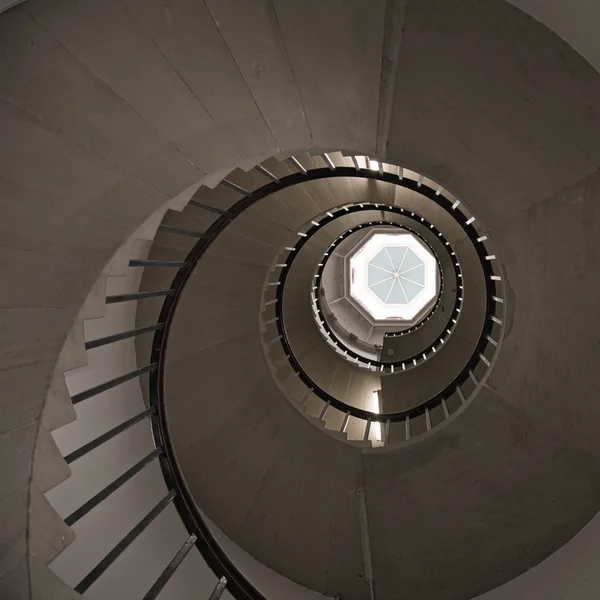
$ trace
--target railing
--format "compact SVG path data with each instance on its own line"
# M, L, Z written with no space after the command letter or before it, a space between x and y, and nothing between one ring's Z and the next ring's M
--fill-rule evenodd
M357 366L385 374L391 374L416 367L431 358L452 333L458 321L463 302L463 298L457 286L454 303L442 335L427 348L411 357L401 360L369 359L348 347L332 329L324 313L319 293L319 285L329 258L337 246L350 235L363 227L385 225L398 227L399 225L391 221L370 221L350 229L342 235L337 237L327 249L318 265L314 278L316 282L311 291L311 297L316 310L317 321L326 340L340 354L351 359ZM333 221L338 217L375 208L384 212L394 213L418 222L426 224L435 235L441 240L448 253L458 282L463 276L457 256L446 239L439 230L425 220L422 216L395 206L363 203L359 205L347 205L321 219L312 221L313 226L306 231L306 237L302 237L296 245L294 250L278 260L282 260L283 267L278 280L278 321L282 329L285 325L283 297L287 278L296 257L310 237L328 223ZM429 320L439 306L444 288L443 274L437 259L440 281L440 290L435 304L416 325L410 328L411 333L418 330ZM402 228L417 236L429 249L431 253L435 255L433 248L424 238L413 229L403 226Z
M402 176L402 171L390 172L391 165L377 163L377 170L366 169L360 164L364 157L352 157L356 167L336 167L330 159L328 169L307 169L294 157L288 160L299 172L279 179L260 166L256 168L269 182L252 192L226 180L222 184L240 195L242 199L226 211L192 200L195 206L219 215L206 232L192 232L177 228L161 226L164 231L196 240L185 261L133 260L130 266L147 269L177 269L171 285L152 291L109 295L105 301L109 304L163 300L157 322L100 338L86 343L88 350L152 334L151 353L148 364L72 395L73 404L87 402L97 395L141 377L148 377L149 406L66 455L65 460L71 465L142 422L149 422L154 442L154 448L65 518L66 524L73 525L100 505L136 475L158 461L167 487L165 494L74 587L79 593L85 593L150 525L172 504L176 507L189 535L144 596L144 600L157 598L190 551L196 547L217 578L210 599L217 600L226 588L237 600L264 600L262 595L227 557L196 508L177 465L165 417L164 390L165 349L170 327L183 289L198 260L229 223L254 203L276 191L312 179L342 176L373 178L414 189L453 211L476 246L486 275L487 301L485 326L473 356L463 371L439 394L413 409L392 414L379 414L349 406L315 386L294 356L287 339L281 311L281 296L289 266L282 269L274 300L268 302L281 333L279 341L286 350L286 357L309 394L316 394L323 402L318 417L323 420L334 410L342 414L341 431L346 431L351 417L364 421L362 437L368 440L373 423L384 424L383 442L389 442L392 423L403 422L404 440L418 435L415 423L423 416L426 432L438 424L434 412L439 408L444 419L448 419L474 395L485 379L501 340L504 302L501 291L501 274L492 268L495 257L488 249L486 235L476 230L473 218L457 211L458 203L452 204L441 192L426 185L422 176L415 181ZM385 210L408 216L400 207L385 207ZM365 209L359 206L348 206L340 209L344 212ZM457 279L461 278L460 265L455 261ZM393 369L393 364L382 362L380 367ZM291 253L297 253L301 245L297 243ZM302 231L301 239L311 234Z
M206 526L195 521L192 525L188 520L188 530L192 531L165 568L159 573L155 581L144 596L142 600L155 600L193 547L197 546L207 562L213 566L217 560L222 570L237 577L239 581L233 581L223 574L215 583L211 598L218 599L228 585L233 590L240 589L239 579L244 580L231 564L227 564L215 541L207 531ZM167 491L159 502L132 527L74 587L75 591L84 595L136 540L143 534L172 502L177 506L184 521L191 515L190 510L182 509L184 501L182 483L167 479ZM73 526L119 490L139 473L157 460L164 465L167 461L164 444L157 440L156 446L142 458L63 519L68 526ZM156 423L157 407L153 405L69 453L64 458L67 464L71 465L118 437L139 423L144 421ZM139 369L100 386L96 386L72 397L74 402L88 401L109 388L139 376L141 372L148 372L148 369ZM262 595L252 589L252 593L240 594L236 597L263 600ZM139 335L150 332L150 327L134 332L127 332L128 335ZM111 343L106 338L92 343L87 347ZM250 590L249 584L243 583L244 593ZM220 570L214 567L215 573ZM118 336L110 336L114 340Z
M98 491L64 518L64 522L69 526L74 526L100 508L138 475L158 462L162 468L166 489L160 500L131 527L73 587L76 592L84 595L165 512L169 506L174 504L189 534L164 568L156 573L155 579L143 596L143 600L154 600L159 596L192 550L199 552L215 574L212 590L204 597L213 600L220 598L226 589L238 599L253 600L264 600L263 595L258 592L227 557L203 520L195 509L170 453L170 439L163 435L165 430L161 403L156 395L151 395L150 405L131 417L66 454L63 458L67 464L76 467L78 462L118 440L139 424L146 422L153 432L154 446L144 456ZM74 405L93 402L99 395L146 375L153 376L159 367L159 361L155 360L148 364L72 395L71 400ZM161 318L156 324L128 330L86 342L86 351L109 346L125 340L134 339L144 335L164 333L166 321ZM174 264L166 261L131 261L130 266L168 267L182 269L187 263ZM109 296L112 304L132 301L133 297L139 299L156 298L157 294L123 294L119 296ZM163 297L172 298L176 296L176 289L172 286ZM170 306L165 303L163 316Z
M471 357L461 371L442 391L415 407L392 413L380 413L359 408L333 396L316 384L295 356L286 333L283 301L286 279L295 258L314 233L326 223L349 212L376 209L397 212L406 216L412 213L399 207L380 204L347 205L329 213L319 221L311 221L311 225L299 233L299 239L275 260L281 270L273 282L276 293L264 296L263 323L277 323L278 335L277 340L282 346L285 359L274 365L275 370L281 369L286 363L290 364L296 377L306 388L307 392L300 401L301 407L310 398L317 397L321 403L314 414L318 419L341 423L338 432L347 432L350 417L364 423L361 434L350 439L372 439L371 424L377 423L384 426L381 443L407 441L430 431L449 419L471 400L486 380L495 358L501 340L504 315L504 299L501 290L502 277L496 256L489 248L489 239L486 233L477 229L475 217L462 212L460 201L447 198L439 186L428 186L424 176L416 174L414 179L406 177L403 168L394 173L387 170L392 165L353 156L355 168L337 167L334 172L324 169L307 172L307 177L357 176L386 181L420 193L450 213L460 225L476 251L484 274L487 297L484 321L480 336ZM361 360L361 356L346 347L337 338L332 345L339 354L352 357L356 364L386 376L420 365L437 352L450 336L452 329L447 328L444 336L431 346L428 352L397 363ZM449 322L455 327L460 316L462 301L462 274L458 261L453 260L458 283L457 300ZM402 435L395 435L390 439L393 423L403 423ZM322 317L319 323L331 339L335 336ZM396 336L413 333L421 324L404 331L390 334ZM313 286L313 302L318 288ZM361 165L365 165L376 164L373 169ZM341 241L349 232L332 243ZM456 253L452 250L452 258L456 259ZM318 275L323 274L321 265ZM498 266L493 268L494 260Z

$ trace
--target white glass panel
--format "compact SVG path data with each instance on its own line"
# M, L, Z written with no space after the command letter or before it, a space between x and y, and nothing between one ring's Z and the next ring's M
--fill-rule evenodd
M386 249L389 255L393 265L394 270L398 270L403 263L405 259L408 249L406 246L387 246Z
M388 298L388 304L404 304L408 303L409 299L406 295L398 279L396 279L390 295Z
M409 303L410 302L415 299L416 296L423 290L423 286L419 285L408 280L402 277L401 279L401 283Z
M389 259L387 252L383 249L377 253L369 262L370 264L388 271L392 271L394 268Z
M381 282L392 277L392 272L384 270L369 263L368 268L368 285L371 286Z
M423 263L422 259L417 256L411 248L407 252L403 262L402 263L401 267L398 268L403 271L410 269Z

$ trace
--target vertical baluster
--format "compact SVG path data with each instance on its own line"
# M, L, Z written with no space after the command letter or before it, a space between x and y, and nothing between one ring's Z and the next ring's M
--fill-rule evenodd
M196 534L191 534L190 536L173 558L144 597L143 600L156 600L160 593L196 542L197 538Z
M208 600L219 600L221 597L225 589L227 584L227 580L225 577L221 577L219 581L215 587Z

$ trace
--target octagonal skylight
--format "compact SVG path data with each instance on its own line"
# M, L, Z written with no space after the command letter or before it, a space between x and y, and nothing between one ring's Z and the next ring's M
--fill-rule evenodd
M350 292L352 297L377 320L397 319L402 320L412 320L434 300L438 292L438 272L436 260L430 250L415 236L409 233L387 233L372 235L350 260L351 276Z

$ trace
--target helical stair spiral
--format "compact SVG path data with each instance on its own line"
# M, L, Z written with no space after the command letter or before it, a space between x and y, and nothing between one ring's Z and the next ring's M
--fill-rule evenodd
M0 0L0 594L1 600L199 600L471 600L596 600L600 586L600 455L597 398L600 117L599 12L591 0L566 5L558 0L400 0L348 1L234 0ZM353 259L376 236L410 239L431 258L437 291L410 324L382 325L352 295ZM401 263L390 260L385 277L407 279Z
M165 437L171 440L173 455L194 499L225 532L247 549L267 565L318 592L361 598L372 578L364 576L357 480L352 484L351 469L339 483L337 473L351 467L350 456L312 429L295 433L297 413L281 402L286 398L314 425L357 448L412 443L451 420L470 403L484 383L501 342L504 305L500 262L490 249L491 240L474 226L476 219L438 185L413 172L361 156L346 157L336 151L318 156L300 155L281 161L267 161L251 172L234 171L214 190L202 190L182 212L167 212L145 262L140 292L151 297L137 311L136 329L166 323L152 338L140 337L137 342L138 365L157 364L150 376L150 400L165 410ZM447 277L443 295L450 297L448 316L440 314L449 301L439 302L427 323L395 340L400 353L418 337L423 346L414 357L391 361L353 361L331 349L319 331L310 300L322 255L352 229L375 222L412 228L423 237L437 238L445 255L437 259L450 266L454 279ZM274 477L283 468L288 491L300 486L297 512L317 510L328 523L341 510L336 527L347 528L351 543L342 535L334 542L343 544L345 557L335 569L324 568L333 560L323 553L323 536L331 535L327 527L318 527L309 545L316 551L275 564L259 551L270 547L269 532L278 536L272 514L259 537L251 530L232 536L247 511L260 511L256 503L263 487L271 494L283 484ZM328 458L316 472L336 487L318 486L320 498L303 497L302 474ZM210 475L201 457L212 463L211 474L219 479L225 474L236 487L234 511L216 491L228 480L197 479L198 474ZM271 428L275 439L265 444L263 461L250 470L241 461ZM381 388L383 413L372 411L371 398ZM279 518L283 527L292 519L311 522L310 511L302 518L288 513ZM311 558L319 568L304 579ZM236 445L224 432L230 430L237 440ZM239 488L239 477L252 478ZM173 282L172 267L180 270ZM270 474L273 483L260 480ZM224 460L222 471L214 464ZM432 325L437 333L430 342ZM362 579L365 589L355 586Z
M435 448L453 462L458 458L463 475L483 477L488 465L480 462L481 443L492 444L499 456L510 456L512 440L501 435L503 418L486 403L485 384L502 343L506 306L501 263L489 235L463 203L418 173L368 157L332 152L265 161L253 171L233 171L213 190L201 190L181 212L167 212L151 248L139 291L143 294L167 294L167 304L158 296L137 308L137 329L162 321L166 326L150 338L138 338L137 355L158 366L150 375L150 399L163 409L165 434L191 499L232 539L267 566L306 587L333 596L362 599L375 582L364 566L372 559L379 597L392 597L398 571L411 596L444 597L444 585L417 580L412 565L421 552L438 570L450 565L448 554L459 552L454 535L481 535L484 524L470 517L481 508L479 496L437 494L426 502L402 500L402 515L395 510L408 476L425 477L430 464L432 481L454 480L458 466L439 472L437 462L427 458ZM315 289L324 255L356 227L409 226L424 239L439 241L438 262L446 266L442 299L424 325L391 338L400 359L360 360L328 342L314 311ZM401 537L414 559L396 564L388 544ZM501 546L507 553L517 531L506 526ZM179 274L173 279L163 260L181 261ZM371 400L375 390L381 390L381 411L374 410ZM548 486L530 481L542 501ZM441 450L459 435L459 447ZM490 558L478 558L480 574ZM553 521L558 507L553 499L551 513ZM476 578L463 584L477 587Z

